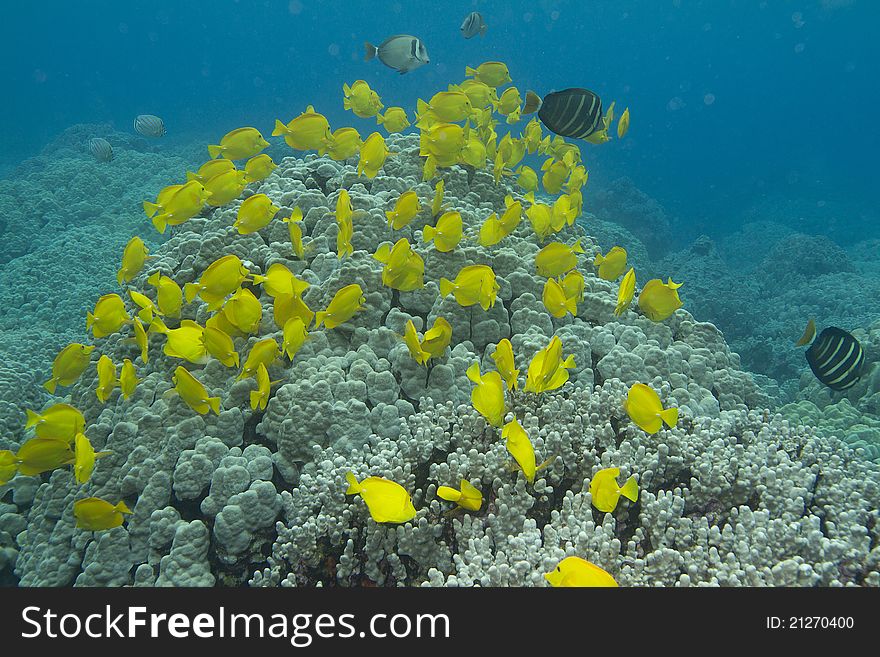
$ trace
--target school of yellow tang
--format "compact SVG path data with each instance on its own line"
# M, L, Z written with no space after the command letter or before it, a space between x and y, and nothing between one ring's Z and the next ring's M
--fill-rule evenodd
M181 287L173 278L154 270L146 280L153 293L128 287L127 294L139 310L132 317L119 293L105 294L87 315L86 326L96 340L128 328L144 364L148 362L148 334L164 335L163 353L182 362L169 374L172 390L195 414L220 413L222 400L211 395L184 363L203 364L212 358L237 373L237 379L254 379L249 406L263 411L279 381L272 381L268 370L282 357L292 361L312 330L331 330L350 320L366 303L365 291L356 283L340 288L324 310L311 310L301 296L310 285L276 262L264 275L250 272L239 257L230 253L210 263L197 281ZM527 217L540 247L534 263L537 274L546 278L542 303L553 317L575 316L586 285L578 268L581 243L546 242L581 214L588 175L578 147L559 136L544 135L540 121L534 116L516 138L511 131L498 138L496 114L509 126L523 120L523 99L511 79L507 66L496 61L465 70L466 79L417 102L412 123L418 130L425 182L437 176L438 169L457 165L490 170L496 183L509 176L523 192L524 202L507 195L504 208L484 218L475 239L486 250L502 242ZM277 165L262 152L270 144L256 127L240 127L206 148L211 158L179 184L168 185L142 208L160 234L197 216L207 207L221 207L239 198L249 184L266 179ZM78 409L62 402L37 413L28 408L26 428L35 432L15 453L0 450L0 486L17 474L32 476L71 465L78 485L86 484L106 452L95 452L85 434L85 419ZM478 361L467 369L473 407L504 440L510 456L529 484L555 457L539 463L530 436L515 418L505 424L507 397L520 387L512 345L504 338L491 355L497 370L481 373ZM374 178L392 154L377 130L363 140L355 127L331 129L329 121L311 105L286 123L276 120L273 132L297 152L313 150L336 161L358 156L357 175ZM462 215L444 203L444 181L438 180L432 199L421 199L413 189L403 192L385 213L391 230L401 230L429 203L434 224L425 227L422 240L441 253L452 253L464 237ZM360 495L376 523L405 523L417 515L409 493L397 483L374 475L360 481L349 471L347 495ZM462 307L479 306L485 311L494 306L500 286L490 265L475 264L462 267L454 279L439 279L440 296L451 295ZM404 291L424 288L425 263L405 237L392 246L382 245L373 256L382 266L382 285ZM384 106L378 93L364 80L343 84L343 108L362 118L374 118L389 134L404 131L412 124L405 108ZM530 360L522 390L537 396L559 388L567 382L575 357L564 354L561 340L556 336ZM678 409L664 407L655 389L636 382L621 404L635 425L650 434L677 423ZM621 278L614 314L621 315L635 298L636 280L624 248L616 245L606 254L596 254L592 263L598 277L610 282ZM423 366L445 354L454 330L447 318L440 317L420 336L411 320L401 337L414 361ZM133 395L139 383L136 364L126 358L121 366L102 353L97 360L96 398L104 404L118 387L125 401ZM74 503L76 525L89 532L119 527L130 512L126 504L90 497ZM618 485L618 468L607 468L594 474L589 488L596 509L613 513L621 496L635 502L639 494L635 476ZM639 308L651 321L662 322L682 306L675 281L649 280L638 297ZM552 586L616 586L609 573L582 559L567 557L546 578ZM46 390L72 385L90 365L95 346L73 343L58 352ZM266 194L253 194L241 203L233 226L242 236L259 231L274 221L280 210ZM233 339L258 333L263 310L256 293L258 285L273 301L273 319L283 336L281 346L273 337L256 342L242 362ZM346 189L340 190L335 209L338 259L351 255L355 212ZM136 236L124 247L117 283L127 287L148 264L151 257L142 239ZM479 512L483 494L464 478L455 487L440 483L436 496L465 511ZM288 224L292 254L301 260L307 251L301 224L303 213L298 207L280 220ZM213 315L203 325L181 318L181 308L199 299ZM525 155L545 155L540 173L521 163ZM628 131L630 116L627 108L616 127L619 139ZM535 199L539 187L556 200L550 206ZM613 116L613 102L604 118L603 143Z

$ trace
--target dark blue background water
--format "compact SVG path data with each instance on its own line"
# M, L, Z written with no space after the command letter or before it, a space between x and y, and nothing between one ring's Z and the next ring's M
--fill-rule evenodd
M0 43L3 85L10 92L0 108L2 164L7 166L36 152L58 132L75 123L111 121L124 130L138 112L162 115L171 134L213 141L228 130L247 123L269 133L276 117L287 121L311 103L337 126L354 125L366 136L376 125L342 110L341 84L364 78L379 91L385 104L414 108L415 100L462 79L465 66L496 59L508 63L516 85L542 92L569 86L585 86L631 110L632 126L627 139L584 151L596 178L626 174L695 230L732 228L739 209L767 194L823 200L833 198L852 206L850 234L857 237L872 229L874 160L880 144L875 122L880 90L875 78L880 52L875 34L880 4L863 0L757 1L634 0L461 2L392 2L288 0L137 1L87 0L80 2L16 3L5 8L4 19L11 28ZM363 58L363 41L378 42L393 33L412 33L424 39L431 57L430 65L404 76ZM475 7L483 13L490 30L484 39L462 40L458 30L463 17Z

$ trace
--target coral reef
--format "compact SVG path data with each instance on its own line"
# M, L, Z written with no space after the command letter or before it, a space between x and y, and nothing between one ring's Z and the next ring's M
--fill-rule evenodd
M430 217L433 184L423 183L417 136L392 136L388 146L395 154L373 180L356 176L356 161L286 157L269 177L244 193L266 193L285 215L300 207L307 250L305 261L292 256L287 225L277 219L258 232L242 236L232 227L240 201L206 212L175 229L131 286L146 291L146 275L159 270L182 285L197 280L211 261L235 253L255 275L280 262L311 285L302 296L311 309L325 308L338 289L357 282L366 294L365 308L339 327L313 331L293 360L270 365L270 379L278 382L264 411L251 409L249 395L257 386L215 360L190 368L223 406L219 414L197 415L170 391L170 374L181 361L162 353L163 336L151 333L149 363L141 361L128 327L98 340L95 353L136 362L141 383L128 401L116 389L104 405L96 399L94 367L63 393L86 417L86 432L95 448L109 451L84 487L64 468L38 478L18 476L3 489L1 553L24 586L97 585L176 586L251 585L546 585L543 575L567 554L593 560L625 585L880 585L879 466L838 440L768 413L771 398L741 366L719 330L682 309L662 323L652 322L634 305L616 318L617 285L594 276L591 261L601 246L587 235L594 216L565 229L555 238L570 244L580 238L586 295L575 317L552 318L541 303L544 280L533 269L539 246L527 219L497 246L485 249L473 240L484 217L503 210L505 194L522 195L484 170L442 169L448 205L461 212L468 235L452 253L440 253L420 239ZM509 337L521 371L554 334L576 361L568 384L551 394L511 393L506 418L516 417L528 433L543 466L532 484L515 468L500 435L471 407L467 367L477 360L487 372L496 343ZM385 476L407 488L418 511L413 521L393 526L374 523L361 499L345 497L347 470L359 477ZM474 263L490 264L499 278L498 301L487 311L438 296L437 282ZM375 249L406 236L425 263L425 288L401 293L383 286ZM630 422L621 403L636 380L651 385L682 414L677 426L649 436ZM592 507L588 483L600 468L615 466L639 479L640 500L602 514ZM71 505L86 495L127 502L133 512L123 526L93 534L75 528ZM408 319L424 332L440 316L454 327L449 351L426 368L415 363L401 337ZM437 485L456 485L463 477L482 490L485 504L478 513L451 511L436 496ZM355 207L353 254L341 259L335 253L337 226L332 214L343 187ZM234 339L243 360L259 339L282 337L266 290L251 285L263 308L257 334ZM416 190L424 208L410 225L393 232L383 215L408 188ZM184 317L204 324L210 313L199 300L184 307ZM712 246L702 241L693 248L695 258L712 259ZM658 231L666 218L654 210ZM608 226L605 235L626 241Z

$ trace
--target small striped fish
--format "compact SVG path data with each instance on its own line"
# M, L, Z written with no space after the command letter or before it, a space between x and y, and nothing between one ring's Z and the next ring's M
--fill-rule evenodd
M865 358L861 345L851 334L844 330L834 327L828 327L823 330L806 352L806 359L812 371L819 381L833 390L840 391L852 387L859 379Z
M469 39L477 35L484 36L487 30L487 26L484 22L482 15L478 12L471 12L464 20L460 28L462 34L465 39Z
M112 147L108 141L102 138L91 138L88 143L88 148L91 155L100 162L109 162L113 159L114 155Z
M571 88L547 94L541 102L538 115L542 123L551 131L564 137L579 139L584 139L590 135L599 127L602 117L602 103L600 97L588 90L580 88Z
M165 133L165 127L162 119L153 115L138 115L134 120L134 127L135 131L144 136L157 138L162 137Z

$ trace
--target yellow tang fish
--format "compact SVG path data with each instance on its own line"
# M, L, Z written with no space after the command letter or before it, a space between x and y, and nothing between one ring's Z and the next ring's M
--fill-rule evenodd
M109 294L101 297L97 302L93 311L87 313L86 323L95 338L101 338L116 332L125 324L131 322L131 317L127 314L122 298L117 294Z
M247 185L246 175L244 171L236 170L221 173L208 180L205 184L205 188L210 194L206 202L211 206L218 207L224 205L234 200L240 196Z
M93 346L89 346L79 343L71 343L62 349L55 357L52 368L52 377L42 385L51 394L55 393L57 385L68 386L75 382L89 365L91 352L96 348Z
M34 428L37 438L51 438L68 442L72 442L77 434L83 432L85 425L84 415L76 408L68 404L56 404L39 413L26 409L27 420L24 429Z
M660 430L664 422L670 427L674 427L678 420L678 408L664 409L658 394L650 387L641 383L635 383L629 389L627 398L624 402L624 408L634 423L647 433L653 434Z
M553 242L542 248L536 256L535 261L536 270L539 275L547 277L561 276L577 266L577 254L584 253L579 239L571 246L558 242Z
M434 322L431 328L425 332L421 344L421 349L429 355L429 358L438 358L442 357L451 341L452 335L452 327L450 323L442 317L437 317Z
M283 326L282 350L286 355L288 359L292 361L297 353L309 336L304 322L302 318L294 316L289 319Z
M220 410L220 397L210 397L203 384L192 374L182 366L177 366L172 377L173 389L190 408L202 416L212 411L219 416Z
M554 335L546 347L535 354L529 365L525 390L529 392L540 393L554 390L562 386L569 378L568 369L573 368L575 364L573 355L569 355L564 361L562 357L562 343L558 336Z
M433 240L436 251L445 253L454 250L461 240L462 236L463 224L461 214L457 211L448 211L441 216L437 221L435 226L428 225L423 228L423 241L428 242Z
M364 143L360 150L360 158L358 163L357 172L359 177L362 173L369 178L374 178L385 163L386 157L393 154L387 148L383 137L377 132L373 132Z
M350 214L341 219L337 218L337 225L338 227L336 248L338 260L346 256L353 254L353 246L352 242L353 234L353 224Z
M500 62L484 62L475 69L467 66L464 75L472 77L476 80L483 83L492 88L496 88L512 81L507 66Z
M491 356L506 385L508 390L516 390L518 386L518 378L519 370L515 369L514 356L510 340L505 338L500 341L497 345Z
M416 328L412 320L408 320L404 331L403 339L413 359L420 365L426 365L430 355L422 349Z
M296 277L286 266L280 263L274 263L268 269L265 276L257 275L253 275L252 280L257 284L261 284L264 290L269 296L274 297L285 295L301 295L310 285L309 283Z
M389 134L401 132L411 125L407 117L406 111L401 107L390 107L385 110L384 115L377 115L377 123L383 126Z
M302 229L300 223L304 217L302 211L297 205L293 210L290 216L281 218L283 222L288 224L289 234L293 252L300 259L304 259L305 253L305 248L302 239Z
M303 322L305 328L308 329L314 318L315 314L302 300L298 295L283 295L275 298L273 306L273 315L275 323L279 328L283 328L290 319L294 317L299 317Z
M108 451L95 452L88 438L83 433L78 433L75 438L74 476L78 484L84 484L88 482L94 469L96 460L112 453Z
M513 232L518 226L522 218L522 205L520 201L515 201L512 196L509 194L505 196L505 210L499 220L503 231L507 235Z
M96 395L101 403L105 403L115 388L119 385L119 381L116 377L116 366L110 358L106 355L102 355L98 361L97 365L98 381L96 389Z
M617 583L609 573L592 563L578 557L571 556L562 560L552 572L546 573L545 577L552 587L618 587Z
M142 321L148 324L152 321L154 314L161 315L158 308L148 296L129 288L128 292L131 299L140 309L137 314L135 321Z
M507 234L504 230L502 224L494 212L482 223L478 238L478 242L481 246L486 247L493 246L501 241Z
M255 379L256 378L258 389L250 392L250 405L253 410L265 410L268 402L271 391L271 386L278 383L278 381L271 381L265 364L261 362L258 366Z
M157 288L157 302L160 313L164 316L175 318L179 318L183 300L183 293L179 285L171 278L162 274L157 271L147 278L147 283Z
M418 196L415 191L410 190L405 192L398 197L394 209L385 212L388 221L388 225L394 230L400 230L409 224L421 210L421 205Z
M220 307L227 296L237 290L243 281L250 275L237 255L226 255L212 262L204 272L197 283L187 283L184 287L184 293L188 304L198 295L209 305L208 309L212 311Z
M456 503L460 507L472 511L477 511L481 508L482 502L482 493L466 480L462 478L458 489L446 486L439 486L437 490L437 496L442 499Z
M463 91L442 91L436 93L427 104L422 98L417 100L417 116L416 127L427 128L434 123L453 123L465 120L474 113L469 97Z
M437 123L420 133L420 146L419 155L423 157L432 157L435 161L435 166L449 167L459 163L461 152L468 140L468 135L461 126L450 123Z
M602 512L614 512L621 496L625 497L634 502L638 500L638 485L634 476L630 476L622 487L618 485L616 480L620 473L619 468L606 468L597 472L593 477L590 484L590 491L592 499L592 505Z
M561 282L562 287L567 298L573 299L577 302L582 301L584 297L585 283L583 275L576 270L571 270Z
M634 295L636 283L634 268L631 267L620 283L618 292L617 303L614 312L615 316L620 316L630 305Z
M19 462L15 454L9 450L0 450L0 486L2 486L9 482L15 475L18 469Z
M472 265L461 268L454 282L442 277L440 281L440 295L444 297L453 293L458 304L465 307L479 303L484 312L494 305L500 287L496 280L495 272L487 265Z
M481 169L486 166L487 154L485 145L480 141L477 135L471 133L460 153L461 162L477 169Z
M519 90L515 87L509 87L503 92L495 106L496 111L501 114L506 116L517 110L519 110L522 104L522 99Z
M416 512L409 494L404 488L395 482L379 477L372 476L358 482L354 474L349 471L346 475L346 479L349 485L345 495L352 495L359 494L365 502L373 520L378 523L404 523L415 517Z
M155 318L148 328L150 332L163 334L167 337L162 351L168 356L185 360L195 364L204 364L207 359L207 353L204 343L204 328L193 320L182 320L179 328L169 329L159 318Z
M327 154L333 161L340 161L352 157L358 153L363 143L357 129L350 127L343 127L334 131L325 144L318 148L318 154L321 155Z
M208 153L212 159L221 156L226 159L232 160L245 159L255 156L269 145L258 130L252 127L242 127L229 132L221 140L219 145L208 145Z
M488 85L475 79L467 79L457 85L449 85L449 91L460 91L467 95L473 108L477 108L481 109L494 106L498 99L496 90Z
M580 211L580 206L581 202L578 197L570 195L562 195L557 198L552 207L551 227L556 233L566 225L572 225Z
M261 181L267 178L277 167L276 165L268 154L260 154L248 159L245 165L245 169L246 179L248 183L252 183Z
M604 280L613 281L617 279L624 271L626 267L627 255L626 250L619 246L615 246L605 255L597 254L593 262L593 266L598 267L598 276Z
M444 180L440 179L435 186L435 193L432 202L431 212L433 218L437 217L443 209L443 201L445 190L445 185Z
M552 208L546 204L540 203L532 203L525 213L529 220L535 233L542 243L553 232L552 221Z
M102 531L122 526L125 514L133 513L122 500L115 505L100 498L92 497L75 501L73 511L76 521L76 526L87 531Z
M506 446L508 451L522 470L528 483L533 483L537 469L534 448L529 438L527 433L515 418L512 421L504 425L502 429L502 436L506 441Z
M206 188L204 184L197 180L193 180L183 185L174 186L173 192L169 192L170 187L160 193L155 204L145 201L143 205L145 212L158 232L164 233L167 227L183 224L200 212L205 203L211 198L212 192ZM215 178L223 174L216 174Z
M124 358L119 381L120 388L123 395L123 399L127 400L134 392L138 384L142 380L137 378L136 369L130 359Z
M207 351L210 355L218 360L225 366L229 368L239 368L239 355L234 346L233 340L228 334L216 327L211 326L204 329L204 344Z
M221 311L227 320L236 328L244 334L250 334L258 332L259 327L262 317L262 305L249 289L241 288L226 301Z
M343 100L343 108L347 110L349 109L357 116L361 118L370 118L377 115L380 110L384 107L378 94L370 88L369 84L363 80L357 80L350 86L346 83L343 84L344 99Z
M234 226L240 234L244 235L256 232L267 226L280 208L273 204L272 200L265 194L254 194L243 201L239 208Z
M675 284L670 277L665 285L660 279L651 279L644 287L640 293L638 303L640 308L649 319L655 322L660 322L668 318L679 308L683 306L677 291L682 284Z
M231 160L220 158L222 159L212 159L202 165L196 173L191 172L187 172L186 177L188 182L194 180L203 184L216 175L223 172L236 169L235 164ZM257 157L269 157L264 154Z
M124 249L121 266L117 273L117 278L118 284L122 285L123 282L128 283L141 271L145 263L149 258L149 252L143 241L140 237L136 236L129 241Z
M407 238L401 238L391 248L385 243L377 250L373 257L384 264L382 275L382 281L384 286L403 291L408 291L424 287L424 261L418 254L413 251Z
M505 401L504 396L505 386L500 374L494 371L481 375L479 362L474 362L468 369L466 373L468 378L476 385L471 394L472 405L492 426L501 427L503 423L505 411Z
M286 125L276 119L272 136L283 136L287 144L295 150L317 150L328 145L331 140L331 132L329 122L322 114L316 113L313 106L309 105L305 112L296 117Z
M537 152L541 144L542 138L542 130L541 125L537 117L533 117L525 127L522 133L522 140L526 146L527 152L530 154Z
M332 329L352 318L357 311L361 309L366 300L362 288L357 284L351 284L338 290L325 311L320 311L316 314L315 327L319 328L323 322L327 329Z
M538 188L538 178L536 173L533 168L523 165L514 170L518 174L517 183L521 188L527 192L535 192Z
M567 297L561 284L555 278L549 278L544 285L542 296L542 301L545 307L552 316L560 319L569 313L575 317L577 314L577 303L576 299Z
M75 456L68 442L51 438L32 438L21 445L15 456L19 473L25 476L35 476L56 469L74 462Z
M267 338L254 343L242 367L242 371L236 379L239 380L255 376L260 364L265 365L268 369L277 359L281 353L277 342L272 338Z
M620 117L617 128L617 134L619 139L623 137L627 132L629 127L630 120L630 116L628 106L624 111Z
M555 195L560 193L565 182L569 175L569 168L564 162L551 158L544 161L541 168L544 173L542 179L542 183L546 192L551 195Z

